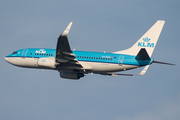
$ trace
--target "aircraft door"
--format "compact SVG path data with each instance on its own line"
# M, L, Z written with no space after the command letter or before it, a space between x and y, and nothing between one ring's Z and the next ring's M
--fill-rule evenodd
M123 63L124 56L120 56L118 61L118 65L122 65Z
M27 53L28 49L24 49L21 56L23 58L25 58Z

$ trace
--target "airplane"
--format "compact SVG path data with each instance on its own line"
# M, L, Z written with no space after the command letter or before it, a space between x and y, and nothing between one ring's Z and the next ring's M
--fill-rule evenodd
M54 70L59 71L61 79L62 78L77 80L89 73L94 74L107 75L111 76L122 75L128 76L139 75L144 75L149 67L152 63L156 63L170 65L174 65L174 64L156 61L151 57L159 37L165 22L164 20L158 20L132 47L128 49L120 51L112 52L113 53L99 52L81 51L71 50L68 40L67 36L69 32L72 25L71 21L62 34L59 36L56 49L36 48L29 48L17 50L11 54L7 55L4 59L11 64L19 67L43 69L50 69ZM120 72L132 69L138 68L143 67L145 68L138 74L125 74Z

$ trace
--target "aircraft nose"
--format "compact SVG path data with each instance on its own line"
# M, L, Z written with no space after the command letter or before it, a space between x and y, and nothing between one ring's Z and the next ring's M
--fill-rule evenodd
M6 62L8 59L7 57L4 58Z
M3 58L5 59L5 61L9 62L10 60L10 58L8 57Z

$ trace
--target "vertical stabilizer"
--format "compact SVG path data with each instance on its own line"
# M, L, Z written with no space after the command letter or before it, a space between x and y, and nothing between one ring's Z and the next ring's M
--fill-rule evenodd
M145 48L149 56L150 57L151 57L157 42L161 32L164 25L165 21L161 20L159 20L143 35L131 48L121 51L114 52L114 53L123 54L134 55L136 56L141 49L144 48Z

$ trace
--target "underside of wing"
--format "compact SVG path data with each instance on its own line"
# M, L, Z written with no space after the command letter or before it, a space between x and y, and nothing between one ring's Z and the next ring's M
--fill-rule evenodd
M70 22L66 29L64 31L59 37L57 42L56 53L56 58L57 68L60 72L60 70L75 71L81 71L82 66L81 66L76 58L76 57L72 52L68 41L68 37L67 36L71 27L72 23L73 22Z

